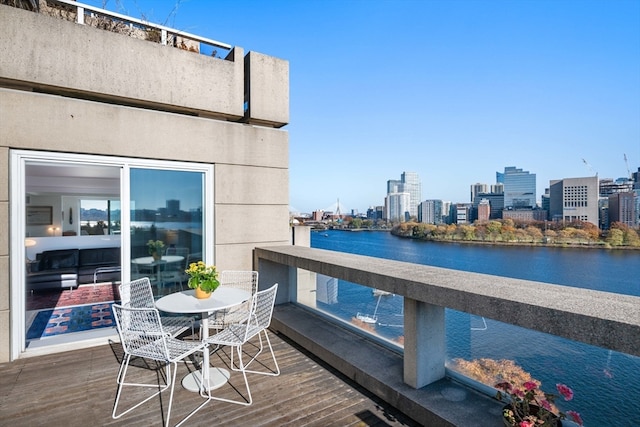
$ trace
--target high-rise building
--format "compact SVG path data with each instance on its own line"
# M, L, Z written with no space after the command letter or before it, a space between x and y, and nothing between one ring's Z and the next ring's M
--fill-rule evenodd
M624 178L619 178L615 180L608 178L599 180L599 193L600 197L608 197L613 194L622 192L624 193L633 191L634 187L634 182L632 179Z
M478 204L477 209L477 220L480 222L485 222L489 221L490 217L491 208L489 200L482 198Z
M487 184L477 183L470 186L470 202L474 203L476 196L480 193L488 193L489 191L489 187Z
M422 198L421 183L418 174L414 172L402 172L400 180L387 180L387 196L396 193L409 193L410 199L408 206L408 210L409 216L418 218L418 205Z
M549 216L551 220L558 221L569 222L577 220L589 222L597 226L599 225L598 214L598 194L599 192L597 175L592 177L576 178L567 178L560 180L550 180Z
M504 194L504 184L502 183L497 183L493 185L491 185L491 190L490 192L494 194Z
M456 220L456 224L467 224L471 223L472 204L468 203L455 203Z
M608 199L608 209L609 225L614 222L619 222L631 227L635 227L636 225L635 198L635 194L632 192L620 192L609 195Z
M401 176L401 180L404 185L403 191L410 193L410 199L409 210L410 216L417 218L418 205L422 199L421 183L418 174L414 172L403 172Z
M401 180L388 180L387 183L387 194L402 192L403 190L403 184Z
M536 175L515 167L506 167L502 176L504 187L504 208L532 208L536 206ZM498 179L500 174L497 171L496 175Z
M451 201L443 201L442 214L443 222L447 224L450 224L454 222L453 219L453 211L452 207L453 205Z
M481 200L487 200L489 204L490 208L490 219L498 219L502 218L502 213L504 206L504 193L491 193L479 193L473 201L473 209L476 213Z
M418 221L423 223L434 224L441 224L443 221L443 200L429 199L431 200L426 200L420 203L418 210Z
M547 212L547 218L544 219L550 219L548 215L550 211L550 190L549 188L545 188L545 192L541 197L541 208Z
M388 194L385 200L386 212L386 219L390 221L405 221L409 219L410 213L409 209L410 207L410 193L406 192L399 193L394 193Z

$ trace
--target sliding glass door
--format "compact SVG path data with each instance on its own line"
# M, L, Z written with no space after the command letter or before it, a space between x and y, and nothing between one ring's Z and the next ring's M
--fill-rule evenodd
M130 247L132 271L132 278L149 277L155 297L186 288L187 277L184 271L191 262L203 260L204 234L205 174L201 172L143 168L130 168L130 220L131 240Z
M13 150L11 154L11 234L17 238L11 238L11 309L12 359L21 353L53 344L76 344L80 341L115 335L115 328L105 326L98 334L93 325L81 334L71 331L62 320L52 328L49 321L58 315L54 310L66 310L60 317L75 314L79 306L101 303L109 304L119 300L118 286L120 282L149 276L155 296L186 288L185 270L189 263L201 260L213 264L213 165L62 153ZM118 271L97 270L107 264Z

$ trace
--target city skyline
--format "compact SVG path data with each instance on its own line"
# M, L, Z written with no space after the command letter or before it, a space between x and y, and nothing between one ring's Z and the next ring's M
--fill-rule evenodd
M266 52L290 62L290 124L284 128L289 131L290 209L304 213L327 208L340 199L341 211L362 210L383 203L385 181L404 170L418 172L423 184L422 198L469 202L469 185L478 182L492 184L495 172L511 165L536 173L537 201L551 180L593 176L616 179L638 169L640 158L640 2L633 0L606 1L514 2L505 0L467 1L397 1L251 2L200 2L121 0L106 7L244 48L248 51ZM87 3L102 7L103 1L92 0ZM236 15L240 19L217 19Z
M423 195L419 203L436 200L453 204L460 203L473 203L471 196L474 186L485 186L489 192L498 182L496 178L491 182L475 182L467 185L467 198L464 200L455 200L430 197ZM533 207L541 207L541 198L545 193L545 191L550 189L553 182L555 181L591 178L595 177L596 175L584 175L573 177L566 176L562 178L552 179L541 189L536 184L536 194L535 199L536 203ZM314 209L308 212L300 211L296 212L292 211L292 213L308 214L316 211L335 212L339 202L340 206L340 210L342 214L350 214L354 209L349 209L338 199L332 203L323 208ZM366 213L368 208L379 206L384 206L387 193L381 194L381 203L371 204L362 210L356 209L354 210L360 214ZM522 168L515 166L504 166L505 173L509 169L514 169L520 172L529 173L534 176L536 175L534 171L522 171ZM619 177L615 178L609 177L603 177L598 175L597 178L598 182L610 179L614 181L626 178L632 181L632 177ZM630 169L630 173L640 173L640 165L634 169ZM392 179L386 181L387 188L387 192L389 191L389 183L396 181ZM497 170L494 174L501 174L505 174Z

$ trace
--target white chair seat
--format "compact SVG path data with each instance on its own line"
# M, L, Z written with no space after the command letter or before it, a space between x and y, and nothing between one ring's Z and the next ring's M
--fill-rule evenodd
M158 310L154 308L134 308L113 303L112 308L116 322L118 332L123 348L124 354L117 378L118 388L112 414L112 419L117 419L130 412L166 390L170 388L170 395L165 422L165 426L169 426L177 371L177 364L199 351L207 351L204 343L193 341L182 341L171 336L164 330ZM131 357L139 357L156 361L165 365L166 372L164 376L153 373L156 383L129 383L125 381ZM156 391L122 412L118 413L118 408L124 386L151 389ZM183 423L206 404L211 399L206 399L187 415L178 425Z
M249 270L225 270L220 273L220 285L242 289L248 292L253 296L256 293L258 284L258 272ZM209 317L209 329L222 330L226 325L243 322L248 316L250 311L249 302L226 310L217 312Z
M206 343L210 346L214 346L218 349L222 346L232 346L230 366L232 370L241 372L244 380L247 396L245 400L233 400L211 396L210 390L205 397L225 402L247 405L252 405L252 398L246 373L252 373L275 376L279 375L280 371L266 330L270 324L278 286L276 282L271 288L255 293L250 302L248 315L244 317L244 321L240 323L226 324L224 329L206 339ZM275 367L273 371L252 371L246 368L263 352L263 344L262 337L263 333ZM260 336L260 344L258 352L245 364L243 357L243 347L254 336ZM233 360L236 354L238 361L237 367Z
M120 296L122 305L126 307L141 308L155 308L155 302L149 277L144 277L130 282L122 283L119 287ZM191 317L183 316L165 315L161 314L161 321L165 332L171 336L175 337L190 329L193 336L195 320Z

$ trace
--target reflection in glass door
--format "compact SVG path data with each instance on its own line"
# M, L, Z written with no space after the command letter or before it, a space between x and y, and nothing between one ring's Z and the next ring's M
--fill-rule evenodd
M23 197L18 198L25 201L24 246L26 265L23 284L24 301L22 309L24 329L22 334L25 348L32 349L112 335L114 323L109 321L110 309L108 304L118 299L117 287L121 279L121 240L110 225L110 218L119 217L122 166L96 161L92 162L72 156L56 159L48 153L45 158L38 158L37 153L28 153L22 164L24 179ZM110 205L116 207L118 211L107 209Z
M203 259L204 218L203 211L205 197L204 188L205 177L203 172L158 169L130 168L130 179L131 278L149 277L155 297L186 288L188 278L184 272L189 263Z

